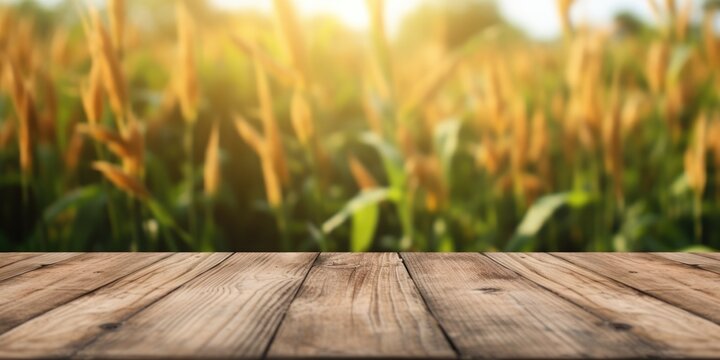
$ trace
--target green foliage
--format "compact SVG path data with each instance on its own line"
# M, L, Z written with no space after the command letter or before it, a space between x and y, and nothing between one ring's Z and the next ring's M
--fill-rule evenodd
M357 252L366 251L371 248L377 225L380 211L378 204L371 204L358 210L353 214L352 221L352 230L350 240L350 250Z
M537 200L528 210L516 230L505 249L507 251L530 251L538 246L531 243L537 240L537 236L545 224L551 220L553 215L561 208L565 206L572 208L581 208L587 205L591 200L590 195L585 192L577 191L577 192L553 194L544 196Z
M144 152L136 179L149 195L133 194L95 171L92 164L97 160L126 168L123 154L83 133L83 146L74 154L75 129L88 123L81 99L92 63L83 26L84 8L67 1L49 9L29 0L0 5L0 22L13 25L10 34L0 33L0 226L0 251L17 250L177 251L236 250L259 251L387 251L408 250L451 251L709 251L720 248L720 151L718 74L700 24L692 23L685 39L676 38L674 29L642 22L626 13L616 16L615 36L594 36L597 30L578 27L568 38L542 42L532 40L505 22L491 0L425 1L403 23L394 39L375 27L365 35L331 18L300 19L301 51L285 43L270 13L217 11L208 1L187 1L197 32L192 46L199 95L198 118L190 127L182 117L175 88L180 75L174 2L128 0L124 48L117 53L128 89L128 107L139 122ZM5 69L11 59L33 97L31 169L21 169L19 123ZM272 114L282 156L266 160L250 141L238 135L236 119L241 117L268 143L270 126L259 108L256 73L260 68L268 75ZM700 114L709 116L704 163L705 187L699 192L688 165ZM205 194L204 168L212 124L219 125L218 165L221 177L217 193ZM104 108L98 123L120 137L125 136L103 90ZM305 139L298 135L298 97L306 102L312 135ZM281 201L268 203L268 169L276 172ZM360 174L345 164L351 156L363 164ZM256 48L240 50L232 39L239 37ZM295 68L296 56L308 63L305 75ZM279 159L286 163L288 178L279 175ZM101 6L101 22L109 26L108 16ZM716 8L718 1L706 1L707 11ZM573 69L583 81L573 84Z

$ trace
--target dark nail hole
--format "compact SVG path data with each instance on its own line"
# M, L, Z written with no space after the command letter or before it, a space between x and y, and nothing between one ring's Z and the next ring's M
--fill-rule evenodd
M636 271L629 271L629 273L634 274L639 273Z
M625 323L613 322L610 324L613 329L620 331L626 331L631 329L633 327L630 325Z
M501 291L501 289L500 288L490 287L482 287L484 288L479 288L475 290L478 291L488 294L493 293L495 293Z
M110 331L117 330L120 326L120 324L118 323L106 323L99 325L99 327L104 330Z
M94 271L95 274L99 274L103 272L101 271Z
M364 265L358 264L338 263L329 263L327 264L322 265L329 268L348 269L358 268ZM383 266L387 266L387 264L383 264ZM398 264L394 264L392 265L396 265Z

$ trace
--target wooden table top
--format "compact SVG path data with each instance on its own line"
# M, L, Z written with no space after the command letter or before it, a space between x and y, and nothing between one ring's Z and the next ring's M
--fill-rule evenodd
M98 357L102 358L155 357L205 358L210 357L433 357L550 358L605 357L626 358L649 357L720 357L720 254L642 253L261 253L0 253L0 357Z

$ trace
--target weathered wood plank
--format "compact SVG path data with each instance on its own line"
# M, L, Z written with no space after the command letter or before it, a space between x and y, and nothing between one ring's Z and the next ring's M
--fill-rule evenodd
M18 326L0 336L0 358L9 357L17 358L46 357L70 357L81 348L103 333L113 330L129 317L200 274L215 266L228 257L230 253L178 253L157 262L96 291L53 309Z
M66 260L81 254L79 253L46 253L42 254L38 254L35 256L29 256L7 264L7 265L0 268L0 281L6 280L19 275L62 261Z
M700 269L696 269L683 264L646 253L555 253L553 254L578 265L604 275L681 308L720 324L720 275Z
M525 358L538 357L547 358L570 357L636 357L654 354L657 350L632 333L617 327L544 289L478 253L402 253L409 271L433 313L463 356L499 358Z
M358 357L455 357L454 352L442 333L436 321L429 312L397 253L323 253L317 260L292 304L270 348L269 357L292 357L345 356Z
M720 326L710 321L668 304L653 297L645 295L620 283L548 254L538 253L521 254L517 253L488 253L487 256L534 282L556 293L604 319L616 327L623 328L648 340L657 345L658 349L656 356L691 357L715 357L720 355Z
M171 254L143 253L89 253L73 257L65 261L53 264L6 280L0 283L0 334L36 316L129 274Z
M714 252L712 253L696 253L696 255L706 257L717 260L720 260L720 252Z
M714 259L711 257L702 256L697 254L689 253L665 252L667 253L652 253L655 255L678 262L695 267L716 273L720 275L720 259Z
M80 356L109 358L150 357L258 357L262 356L288 307L316 257L315 253L237 253L218 266L191 281L129 319L116 330L105 334L77 354Z
M24 252L19 252L15 253L11 252L0 252L0 268L18 261L26 259L31 257L40 255L42 253Z

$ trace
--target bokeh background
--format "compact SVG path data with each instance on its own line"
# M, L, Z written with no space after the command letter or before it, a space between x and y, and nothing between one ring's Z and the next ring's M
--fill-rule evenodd
M0 251L197 250L352 251L387 250L460 251L526 250L545 251L707 251L720 248L720 150L718 0L611 1L603 0L366 0L10 1L0 1Z

